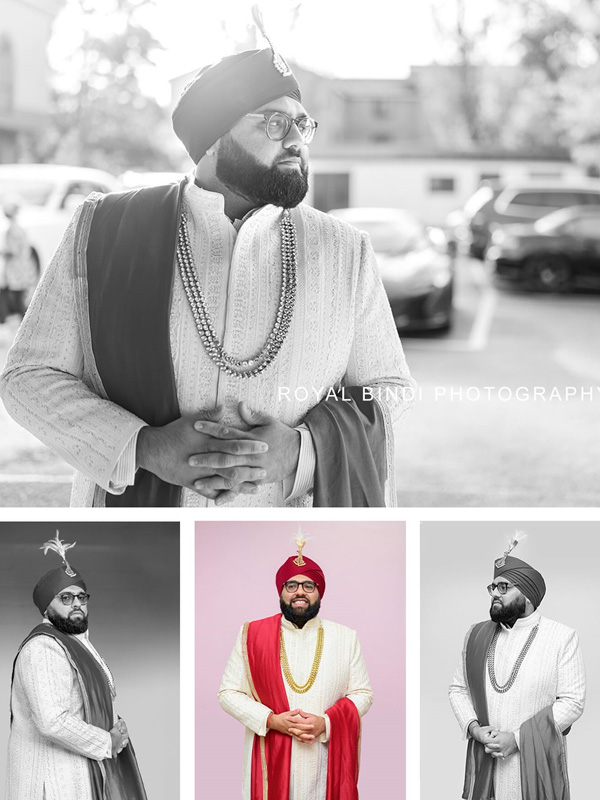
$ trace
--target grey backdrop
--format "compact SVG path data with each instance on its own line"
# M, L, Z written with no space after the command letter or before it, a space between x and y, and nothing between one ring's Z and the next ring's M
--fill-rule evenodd
M117 691L116 710L127 722L150 800L179 797L179 524L172 523L52 522L0 522L0 741L0 792L3 788L9 728L9 694L12 663L20 643L41 618L31 598L34 585L43 574L62 562L52 551L45 556L39 547L59 530L61 540L78 544L68 552L69 561L82 573L90 593L90 638L113 672Z
M587 673L587 696L585 712L567 737L569 772L573 799L589 797L595 793L596 727L600 714L600 661L598 605L600 578L600 522L515 522L459 522L421 523L421 800L459 800L462 790L466 745L447 700L447 691L460 656L465 634L472 623L489 618L489 596L485 588L493 578L493 561L504 553L511 534L517 529L527 532L527 538L512 554L528 562L543 574L548 592L540 607L541 614L578 630Z

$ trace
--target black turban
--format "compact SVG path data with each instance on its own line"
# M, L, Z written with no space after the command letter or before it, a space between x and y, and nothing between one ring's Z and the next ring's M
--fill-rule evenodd
M86 585L80 573L71 566L71 570L76 574L73 576L69 576L66 571L67 567L63 565L46 573L37 583L33 591L33 601L43 616L48 606L56 595L69 586L78 586L87 591Z
M536 610L546 593L546 586L543 578L541 574L527 563L521 560L511 556L507 556L503 566L499 566L495 565L494 578L501 576L508 580L520 590L531 602Z
M246 51L226 57L213 65L204 67L184 89L172 114L173 128L196 164L205 154L207 149L236 124L244 115L277 98L288 95L301 100L298 82L285 62L270 49Z

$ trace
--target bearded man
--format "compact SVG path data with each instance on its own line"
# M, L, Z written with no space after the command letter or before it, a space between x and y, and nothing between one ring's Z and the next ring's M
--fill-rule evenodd
M303 107L298 83L285 61L270 48L232 55L205 69L186 88L173 113L174 128L196 165L195 172L178 184L88 198L72 222L42 282L7 359L1 392L9 414L76 467L72 505L168 506L222 504L265 506L394 506L394 427L413 400L414 390L368 236L342 222L301 203L307 191L308 146L318 126Z
M11 695L11 728L9 740L5 800L146 800L146 794L125 722L114 712L115 686L111 672L90 641L88 631L88 607L90 596L82 576L66 559L66 551L74 545L65 545L56 533L56 538L44 544L44 551L53 550L61 556L63 563L43 576L34 587L33 600L43 618L21 644L13 668Z
M576 631L542 616L537 609L547 590L542 575L527 563L509 555L518 540L513 540L504 555L495 562L494 580L487 588L492 598L489 621L476 624L468 631L462 655L449 691L450 702L464 736L469 739L463 797L470 800L569 800L569 788L566 766L565 736L584 710L585 680L583 661Z
M358 800L360 719L372 704L372 693L356 632L338 624L321 619L318 615L326 586L324 573L317 563L302 555L303 540L298 540L298 556L288 558L277 572L276 582L281 614L244 624L225 670L218 697L221 707L246 727L243 778L243 800L308 800Z

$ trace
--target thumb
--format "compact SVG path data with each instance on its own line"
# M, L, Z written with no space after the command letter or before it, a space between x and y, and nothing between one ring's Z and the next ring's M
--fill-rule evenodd
M196 419L216 422L220 422L224 414L224 410L223 406L219 405L212 409L204 409L198 412L194 415Z
M253 427L268 424L272 419L269 415L255 410L250 409L244 401L240 401L238 405L238 411L241 418L245 423Z

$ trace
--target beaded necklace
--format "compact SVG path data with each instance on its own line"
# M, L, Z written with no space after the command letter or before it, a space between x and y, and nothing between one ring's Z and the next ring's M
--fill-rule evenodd
M322 625L319 625L317 636L317 643L314 657L308 680L302 685L297 684L292 675L287 656L285 646L283 630L280 633L280 659L283 673L286 680L291 689L296 693L300 694L308 692L312 687L316 679L321 660L323 647L324 634Z
M494 665L496 644L500 631L500 625L498 625L488 649L487 658L488 675L493 688L498 693L505 693L511 688L515 681L522 663L536 636L539 628L539 623L531 631L518 657L507 681L501 685L496 680Z
M193 315L196 327L204 347L211 360L227 375L246 379L258 376L273 362L280 350L290 329L295 304L297 281L297 238L296 231L289 209L284 209L280 219L282 278L280 297L275 321L266 342L262 348L254 357L247 359L238 359L226 352L216 333L213 322L209 314L205 297L199 283L188 232L186 211L182 212L178 238L176 257L185 292Z

